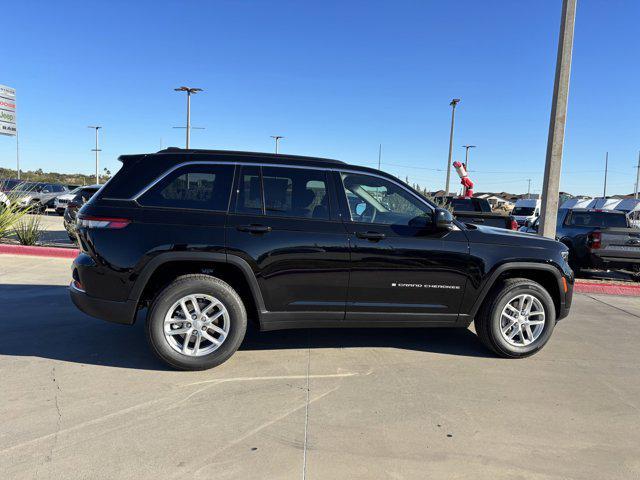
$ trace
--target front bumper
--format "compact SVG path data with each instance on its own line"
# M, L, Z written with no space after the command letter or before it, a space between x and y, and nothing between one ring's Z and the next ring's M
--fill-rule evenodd
M134 323L137 310L137 302L130 300L124 302L120 302L101 299L87 295L84 291L76 287L72 282L69 287L70 296L72 301L78 309L90 316L114 323L125 324L130 325Z

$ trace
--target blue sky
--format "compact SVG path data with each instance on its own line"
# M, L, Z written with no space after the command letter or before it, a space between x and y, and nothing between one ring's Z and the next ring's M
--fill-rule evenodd
M114 172L119 154L155 151L161 146L184 146L184 131L171 128L184 123L185 99L172 88L185 84L205 89L192 101L192 124L206 129L192 131L192 147L273 151L272 134L284 135L282 152L336 158L359 164L377 165L378 143L383 145L382 165L385 170L432 189L444 187L451 97L462 98L457 110L454 159L463 159L465 143L477 144L470 162L477 191L525 191L530 177L533 192L541 190L559 25L561 0L505 1L189 1L159 1L12 2L9 22L4 22L0 82L17 89L22 168L91 173L93 169L93 134L86 125L102 124L102 163ZM561 189L577 194L601 194L605 151L609 150L609 193L630 193L633 188L640 137L640 101L637 20L640 16L640 2L633 0L579 0ZM15 166L15 140L0 136L0 167Z

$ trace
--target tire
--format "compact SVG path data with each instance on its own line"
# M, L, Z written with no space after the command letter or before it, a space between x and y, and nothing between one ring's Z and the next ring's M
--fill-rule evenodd
M191 274L179 277L158 293L153 300L147 316L146 327L147 338L154 353L164 362L175 369L184 370L202 370L212 368L221 364L227 360L236 352L245 336L247 325L247 316L243 302L236 292L225 282L217 278L201 274ZM216 305L208 314L214 316L223 311L214 324L202 326L199 318L187 319L183 309L178 302L188 296L193 296L198 304L199 311L195 309L192 299L186 300L185 305L190 314L195 315L198 311L205 312L208 306ZM188 330L193 331L187 342L187 353L183 353L185 334L168 335L165 326L165 318L171 318L166 327L168 331L179 330ZM220 342L218 346L206 339L211 337ZM199 354L195 357L196 341L200 345ZM224 336L218 331L226 329ZM213 326L218 327L216 331L211 330Z
M30 208L30 213L37 214L41 214L45 213L46 209L46 206L42 204L38 201L36 200L31 203Z
M476 333L483 344L498 355L505 358L523 358L534 354L543 348L551 336L556 322L556 314L554 302L547 290L539 284L531 280L523 278L514 278L505 280L492 289L483 304L474 321ZM515 335L511 342L504 337L512 333L521 326L516 324L503 335L501 329L511 322L503 314L503 310L507 308L507 304L513 301L518 305L523 296L529 296L537 299L530 302L534 305L530 311L543 309L544 315L544 324L538 325L529 325L529 332L533 333L535 338L531 341L527 331ZM543 317L535 313L530 316L531 321L538 321ZM509 315L513 315L512 311L508 310ZM526 340L531 342L526 344Z

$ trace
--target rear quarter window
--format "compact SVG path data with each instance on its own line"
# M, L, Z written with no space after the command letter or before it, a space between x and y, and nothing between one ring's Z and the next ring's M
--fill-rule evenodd
M141 196L138 201L142 206L151 207L194 209L220 211L227 211L234 167L230 165L189 165L178 169L168 175Z

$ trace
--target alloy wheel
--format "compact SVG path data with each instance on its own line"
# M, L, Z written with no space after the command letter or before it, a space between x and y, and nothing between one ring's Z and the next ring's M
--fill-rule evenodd
M507 303L501 312L500 321L500 330L503 337L510 345L519 347L528 346L539 338L544 329L545 323L545 311L541 301L534 296L529 294L522 294L516 296Z
M165 338L171 347L178 352L187 356L203 356L211 353L218 349L226 339L229 333L230 323L230 316L225 306L213 296L205 294L192 294L181 298L172 305L168 310L164 320L164 332Z

